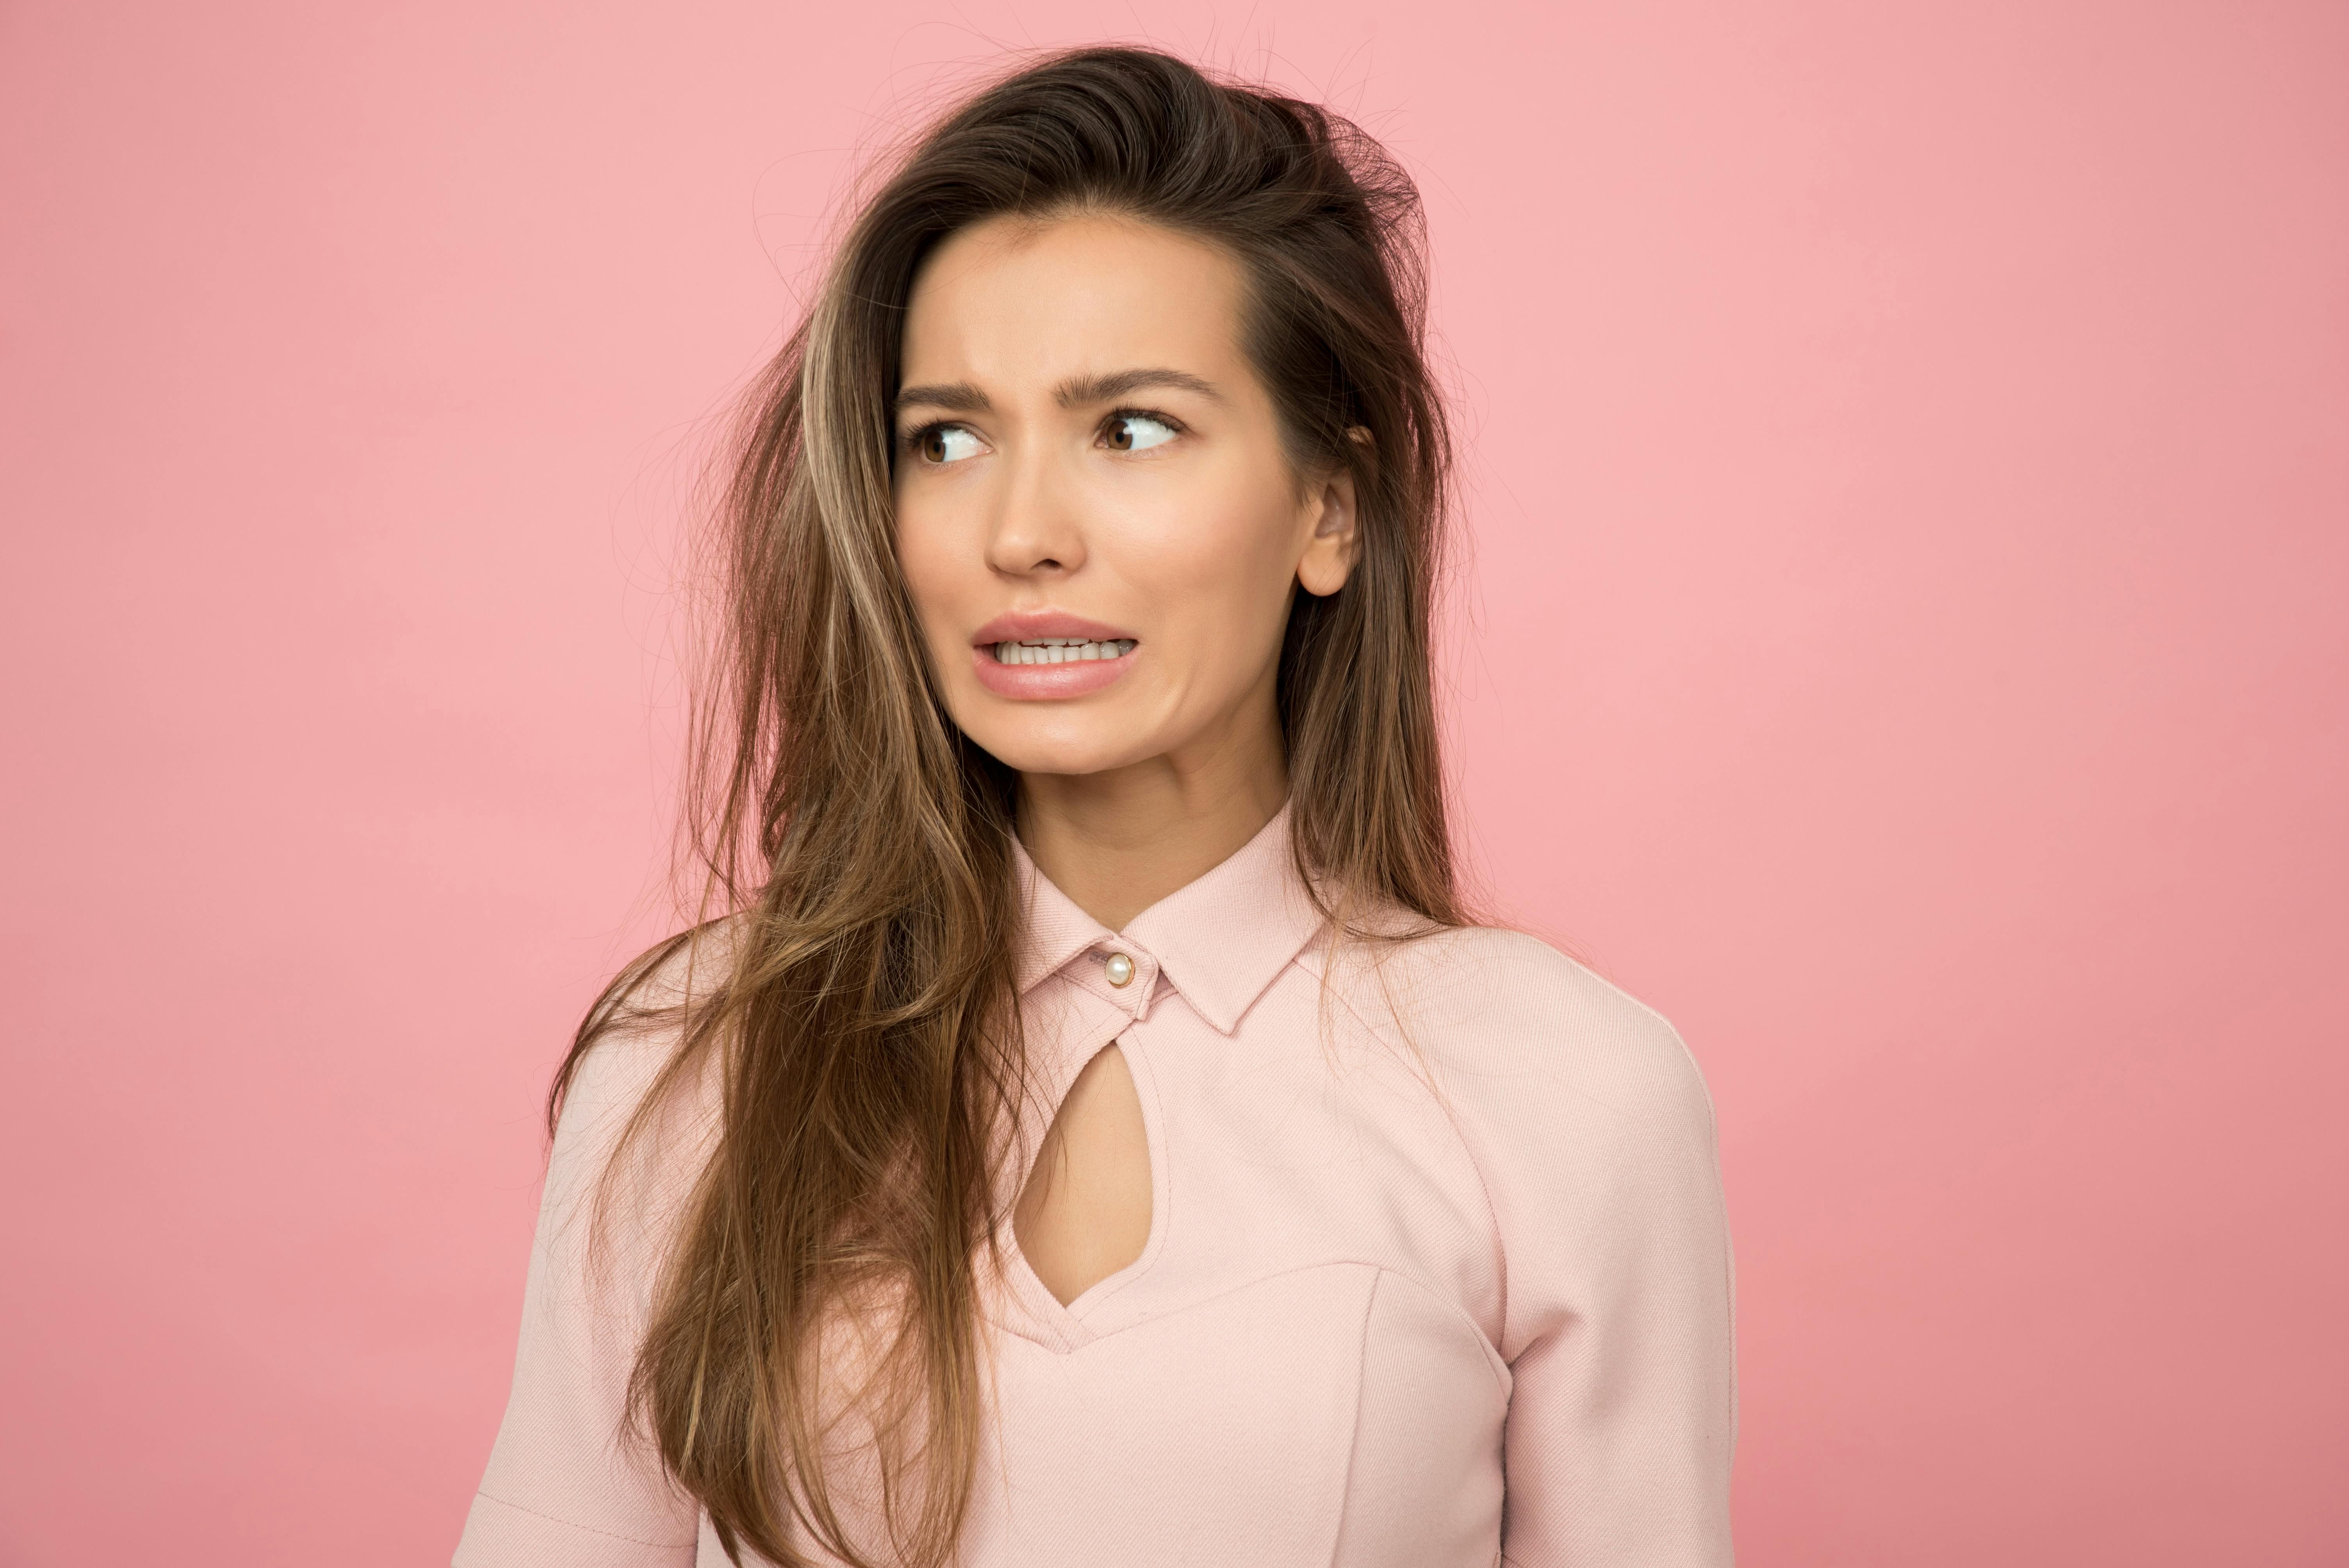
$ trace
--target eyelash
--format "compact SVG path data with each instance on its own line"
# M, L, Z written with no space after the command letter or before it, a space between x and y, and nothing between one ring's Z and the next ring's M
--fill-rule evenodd
M1105 415L1097 428L1097 435L1118 420L1127 418L1145 418L1164 425L1178 436L1188 433L1187 427L1181 421L1158 410L1142 407L1118 407ZM908 458L918 458L922 443L934 433L947 428L967 428L959 420L936 419L910 430L900 436L898 444L901 454Z

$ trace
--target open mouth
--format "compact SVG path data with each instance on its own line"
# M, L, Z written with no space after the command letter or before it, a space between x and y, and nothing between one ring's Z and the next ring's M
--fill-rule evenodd
M1096 621L1052 607L1004 614L975 630L971 655L978 683L995 696L1015 701L1061 701L1085 698L1116 686L1142 661L1137 653L1141 642L1122 626Z
M1094 641L1063 637L997 642L991 645L996 663L1008 665L1052 665L1117 659L1130 654L1136 645L1136 639L1123 639Z

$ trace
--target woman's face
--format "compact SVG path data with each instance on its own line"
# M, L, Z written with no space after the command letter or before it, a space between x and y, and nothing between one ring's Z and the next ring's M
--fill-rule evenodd
M1285 455L1274 407L1239 346L1243 273L1217 248L1134 220L1089 216L1053 221L992 219L955 234L923 266L911 294L904 337L894 483L898 557L952 717L978 745L1021 773L1090 774L1164 759L1174 764L1278 742L1274 676L1293 586L1326 595L1343 585L1354 549L1352 486L1343 474L1301 484Z

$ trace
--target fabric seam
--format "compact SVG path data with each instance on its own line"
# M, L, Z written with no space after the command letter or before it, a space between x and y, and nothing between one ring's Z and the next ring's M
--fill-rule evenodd
M1501 1347L1507 1342L1509 1323L1509 1269L1506 1249L1489 1180L1460 1125L1457 1114L1441 1093L1430 1095L1475 1181L1485 1210L1497 1279L1501 1342L1492 1347L1506 1366L1508 1359ZM1336 994L1339 1004L1375 1042L1380 1037L1377 1030L1354 1005L1352 997L1340 988ZM1299 967L1313 972L1299 960L1292 959Z
M698 1538L678 1542L648 1540L598 1529L533 1509L488 1491L484 1489L478 1491L477 1496L530 1517L609 1540L667 1550L697 1546Z
M1363 1389L1368 1374L1369 1329L1375 1315L1377 1297L1384 1284L1387 1270L1378 1269L1373 1272L1371 1289L1363 1305L1359 1336L1356 1377L1354 1381L1354 1414L1346 1463L1339 1491L1339 1519L1330 1542L1330 1561L1334 1568L1344 1540L1354 1473L1361 1440Z

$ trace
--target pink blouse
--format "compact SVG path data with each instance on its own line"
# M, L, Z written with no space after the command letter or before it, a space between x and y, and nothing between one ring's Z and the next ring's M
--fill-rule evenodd
M1019 1130L1030 1152L1075 1074L1102 1047L1120 1044L1141 1100L1153 1171L1152 1231L1140 1258L1062 1306L1025 1266L1005 1224L1006 1271L988 1294L996 1399L960 1555L970 1567L1278 1568L1701 1568L1730 1563L1729 1480L1734 1429L1731 1269L1709 1100L1697 1068L1667 1021L1533 937L1476 928L1331 956L1289 861L1285 811L1230 860L1112 934L1020 859L1030 923L1020 980L1040 1093ZM511 1401L454 1562L461 1568L719 1568L716 1536L622 1422L626 1379L651 1290L650 1250L696 1165L689 1137L636 1177L656 1219L591 1257L583 1210L612 1141L668 1045L652 1038L607 1042L589 1056L560 1121L533 1249Z

